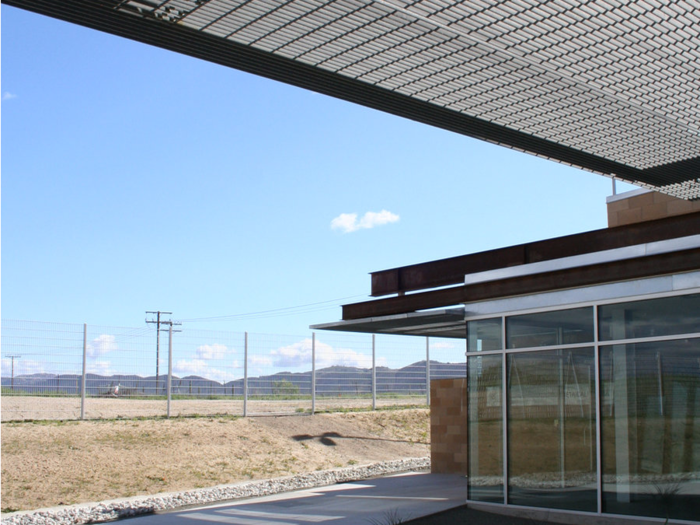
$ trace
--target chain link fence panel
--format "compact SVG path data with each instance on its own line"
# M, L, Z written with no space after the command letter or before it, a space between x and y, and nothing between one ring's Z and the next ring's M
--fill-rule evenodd
M464 340L326 332L299 336L202 330L161 323L160 333L154 325L134 328L2 320L2 420L67 419L99 419L231 415L236 416L310 413L320 411L369 409L393 406L426 406L429 402L429 380L467 376Z

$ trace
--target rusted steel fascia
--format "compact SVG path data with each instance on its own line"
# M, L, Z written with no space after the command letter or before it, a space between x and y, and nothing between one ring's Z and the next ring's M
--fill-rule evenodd
M371 273L372 287L371 295L376 297L396 293L434 288L462 283L467 274L572 256L691 235L700 234L700 213L694 213L669 218L598 230L461 256L386 270Z
M625 260L603 263L557 271L517 277L496 281L479 283L352 304L343 306L343 320L349 320L413 312L420 310L452 306L463 303L594 285L696 270L700 269L700 248Z

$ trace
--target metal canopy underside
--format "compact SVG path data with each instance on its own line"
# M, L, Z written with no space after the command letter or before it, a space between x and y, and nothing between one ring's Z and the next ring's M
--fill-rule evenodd
M444 0L2 0L5 3L278 80L429 124L627 181L685 199L700 197L700 0L561 0L553 3L536 0L472 0L468 2Z
M347 332L374 333L438 337L466 339L465 308L453 308L451 309L409 313L322 324L310 326L314 329Z

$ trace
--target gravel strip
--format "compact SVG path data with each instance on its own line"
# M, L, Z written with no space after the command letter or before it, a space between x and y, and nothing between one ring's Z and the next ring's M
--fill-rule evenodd
M343 482L357 481L404 472L428 469L430 465L430 458L411 458L376 463L362 466L328 470L305 474L267 480L246 482L237 484L216 486L212 488L132 498L92 504L86 504L31 511L22 511L6 515L0 522L3 525L74 525L103 522L189 506L216 503L224 501L263 496L297 490L331 485Z

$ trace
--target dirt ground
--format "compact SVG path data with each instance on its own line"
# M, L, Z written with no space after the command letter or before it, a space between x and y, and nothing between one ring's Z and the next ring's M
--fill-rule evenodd
M229 416L191 418L102 421L56 421L10 422L2 424L2 508L4 512L199 488L254 479L260 479L409 457L429 456L429 409L405 409L365 412L240 418Z
M0 397L2 421L80 419L80 398L74 397L4 396ZM85 405L85 419L110 419L166 416L167 412L167 402L163 399L136 399L108 397L104 398L87 398ZM203 415L243 415L244 408L242 399L177 399L172 401L170 413L171 417ZM311 412L311 399L305 398L288 400L249 400L247 404L247 415L275 415ZM372 400L368 398L362 399L345 397L339 398L318 397L316 401L316 410L338 410L354 408L369 409L372 405ZM422 407L427 403L424 396L377 398L377 407L406 406Z

